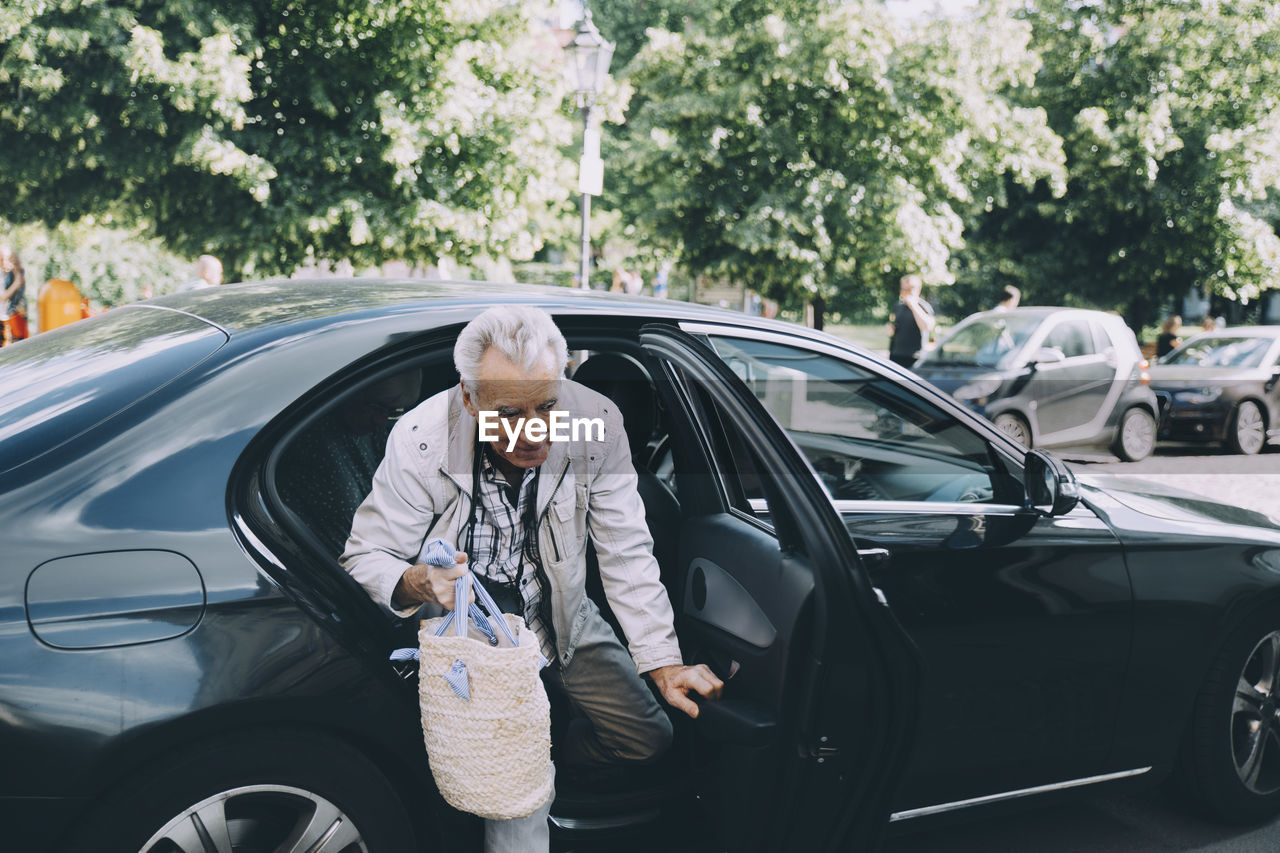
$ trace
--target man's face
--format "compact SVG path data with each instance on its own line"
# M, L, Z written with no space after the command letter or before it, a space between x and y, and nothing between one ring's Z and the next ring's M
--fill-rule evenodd
M529 442L522 428L513 450L508 451L508 429L514 432L523 417L527 422L538 421L547 422L551 411L556 407L560 390L560 378L553 353L548 347L545 357L528 370L514 364L496 349L490 348L481 359L474 388L463 382L464 404L472 415L478 417L481 411L495 411L505 425L499 427L499 441L492 443L492 450L500 457L516 467L525 469L537 467L546 460L550 447L549 441Z

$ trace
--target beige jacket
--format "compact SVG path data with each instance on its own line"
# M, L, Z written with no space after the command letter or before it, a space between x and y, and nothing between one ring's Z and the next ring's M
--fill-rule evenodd
M601 417L605 423L604 441L553 442L538 483L539 549L548 580L560 663L567 666L588 619L603 619L585 592L587 535L594 544L605 594L626 636L629 649L640 673L682 662L670 601L661 583L620 413L611 400L577 383L564 380L558 405L575 417ZM386 612L408 618L417 608L397 609L392 603L393 588L428 539L439 537L459 547L469 511L476 422L463 405L459 385L426 400L400 419L389 438L386 455L375 475L372 490L357 511L341 564Z

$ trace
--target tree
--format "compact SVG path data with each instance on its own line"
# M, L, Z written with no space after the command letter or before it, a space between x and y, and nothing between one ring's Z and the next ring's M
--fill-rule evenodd
M33 303L44 282L54 277L72 281L94 309L108 308L151 296L171 292L194 275L192 263L170 252L156 240L131 229L112 228L87 218L75 223L63 223L51 229L38 224L12 225L0 221L0 234L6 234L20 251L26 271L29 303Z
M1037 65L1027 48L1030 28L1012 19L1003 4L987 4L962 35L939 28L903 29L875 2L806 3L730 0L701 28L690 26L684 34L650 30L650 41L627 70L636 93L621 158L627 179L622 203L630 219L694 270L728 276L772 297L793 301L822 292L835 310L854 310L882 302L891 280L917 270L932 284L948 283L950 254L961 245L962 215L972 205L994 204L1006 191L1002 176L1028 187L1041 179L1059 188L1063 180L1061 145L1038 108L1017 106L992 91L1030 85Z
M572 172L558 146L568 139L570 124L558 110L562 96L557 47L535 4L478 0L112 0L49 3L42 0L9 0L0 10L0 195L13 204L7 216L54 224L97 213L144 225L179 252L220 254L231 271L286 273L308 259L351 259L358 267L395 259L432 263L442 254L462 259L490 251L528 258L540 243L531 216L566 199Z
M1220 3L1215 0L1111 0L1105 3L1074 0L1037 0L1026 13L1044 63L1029 101L1043 106L1064 142L1070 179L1065 195L1055 199L1041 188L1011 188L1009 205L994 209L975 229L962 278L1020 279L1034 297L1123 309L1135 328L1153 321L1164 304L1198 286L1234 299L1253 299L1264 287L1280 285L1280 245L1274 230L1274 191L1280 184L1280 9L1266 0Z

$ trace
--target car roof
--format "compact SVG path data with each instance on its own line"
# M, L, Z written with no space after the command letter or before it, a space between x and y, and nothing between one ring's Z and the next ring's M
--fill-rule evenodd
M1102 317L1108 317L1116 319L1122 319L1113 313L1092 309L1058 306L1030 306L1001 311L994 309L982 312L973 316L997 316L1011 314L1017 316L1033 317L1042 319L1051 315L1061 313L1079 313Z
M1194 337L1280 337L1280 325L1269 325L1267 326L1250 326L1228 327L1220 329L1208 330L1196 333Z
M167 308L194 315L232 335L250 330L284 333L283 326L306 325L347 315L430 308L468 309L475 314L495 304L522 304L539 306L553 314L584 312L624 317L636 315L678 321L729 324L789 334L865 352L864 348L843 339L788 322L761 318L722 308L670 300L561 287L494 282L372 278L322 279L284 279L217 286L172 294L136 304Z

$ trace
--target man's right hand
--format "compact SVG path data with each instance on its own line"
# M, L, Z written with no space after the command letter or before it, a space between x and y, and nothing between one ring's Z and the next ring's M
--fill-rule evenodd
M407 569L398 581L392 596L394 604L398 609L424 603L435 603L447 610L454 609L454 581L464 573L467 556L464 552L456 552L456 565L449 567L436 566L422 563L416 564Z

